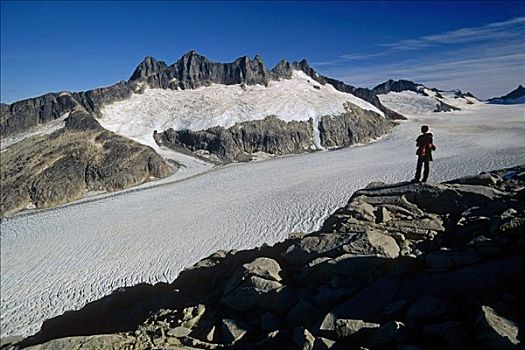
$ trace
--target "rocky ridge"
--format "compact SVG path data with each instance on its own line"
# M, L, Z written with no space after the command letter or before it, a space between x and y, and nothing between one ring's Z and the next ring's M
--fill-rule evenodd
M411 91L426 97L431 97L430 92L436 100L436 107L434 112L448 112L461 110L461 108L454 106L445 102L442 95L445 91L434 88L429 88L421 84L406 80L389 80L376 86L371 90L377 95L382 95L387 94L390 92L396 92ZM477 100L477 98L469 92L465 93L458 89L459 90L453 90L452 93L454 99L466 98L466 97ZM472 101L467 100L466 104L472 104Z
M523 286L525 279L525 166L462 178L441 184L373 183L353 194L347 205L334 212L317 232L306 234L295 233L282 243L244 251L219 251L184 272L171 284L143 285L122 289L77 311L70 312L45 322L40 332L10 348L49 349L77 348L82 349L307 349L516 349L523 344L525 313Z
M245 55L230 63L216 63L199 54L194 51L190 51L182 56L178 61L171 65L158 61L151 57L146 57L137 67L128 81L122 81L111 86L75 93L71 92L49 93L40 97L32 98L0 106L0 134L2 138L58 118L80 107L96 117L100 116L101 107L110 103L126 99L134 93L141 93L145 87L167 89L192 89L214 83L230 85L235 84L243 84L252 85L256 84L267 85L269 81L290 78L293 69L300 69L322 84L331 83L339 91L348 92L371 103L380 109L391 119L402 119L403 117L383 106L373 91L354 87L339 81L318 75L305 60L291 64L283 60L276 65L271 71L267 68L259 55L251 59Z
M489 103L496 104L514 104L525 103L525 87L524 87L520 84L516 89L505 95L500 97L495 97L488 100Z
M312 148L314 141L312 121L294 121L286 122L274 116L269 116L262 120L257 120L238 123L232 127L226 129L222 127L215 127L199 131L183 130L177 131L169 129L161 133L155 133L154 138L159 145L168 147L175 150L188 150L204 156L208 159L219 163L241 161L248 161L259 152L276 155L304 152Z
M249 161L260 152L272 155L280 155L303 152L309 150L314 150L319 147L328 148L338 148L371 141L389 132L394 123L374 112L355 107L349 104L345 107L346 112L336 116L324 116L320 118L318 126L314 124L312 118L308 121L294 121L286 122L274 116L269 116L264 119L237 123L231 128L217 127L197 131L169 129L153 135L159 145L168 147L177 151L186 150L190 151L219 163L239 161ZM318 129L318 136L315 132L314 128Z
M48 135L43 135L27 138L3 150L1 154L2 162L0 169L0 216L6 216L27 208L46 208L66 203L81 198L86 191L113 191L120 190L140 184L153 178L160 178L171 174L175 169L151 148L103 129L95 119L84 110L75 110L66 118L64 127Z

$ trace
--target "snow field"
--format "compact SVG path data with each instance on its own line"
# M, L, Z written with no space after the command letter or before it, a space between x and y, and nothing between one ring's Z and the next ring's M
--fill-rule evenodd
M475 110L484 104L473 98L468 97L462 98L454 98L454 91L449 91L439 92L442 97L440 98L436 96L436 92L426 88L422 90L429 96L425 96L419 93L412 91L392 92L378 95L380 100L386 107L406 116L416 116L431 113L435 110L440 100L449 105L460 108L462 111ZM472 104L466 103L471 102Z
M160 132L171 128L178 130L182 129L201 130L216 126L230 127L239 122L264 119L267 115L275 115L286 121L296 120L301 121L314 120L314 129L317 148L321 148L317 126L320 117L324 115L337 115L345 112L344 104L348 102L383 115L375 106L350 94L339 92L331 84L321 85L301 71L294 71L292 78L278 81L271 81L267 87L260 85L223 85L217 84L192 90L176 90L148 89L142 94L134 94L131 98L105 106L102 110L103 117L99 119L100 124L107 129L153 147L155 143L152 136L154 129Z

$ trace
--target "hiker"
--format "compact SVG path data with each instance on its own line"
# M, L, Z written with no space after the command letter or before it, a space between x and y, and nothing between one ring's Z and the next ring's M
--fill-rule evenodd
M422 134L416 139L416 146L417 148L416 155L418 155L417 167L414 182L420 182L420 179L422 167L424 164L424 170L423 175L422 182L426 182L429 174L429 162L433 160L432 157L432 153L436 148L433 142L433 137L432 133L429 133L429 127L426 125L422 125L421 130Z

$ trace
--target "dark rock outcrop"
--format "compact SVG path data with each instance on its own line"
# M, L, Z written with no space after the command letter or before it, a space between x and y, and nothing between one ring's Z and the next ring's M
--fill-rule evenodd
M420 92L422 85L413 82L408 80L399 80L395 81L391 79L378 85L371 90L378 94L386 94L391 91L395 92L410 91L416 92Z
M488 174L460 179L446 184L372 184L354 194L346 206L339 209L326 220L321 230L302 236L296 235L278 244L245 251L217 252L181 273L173 283L123 289L78 311L70 312L45 322L40 333L23 341L18 346L37 345L33 349L61 349L82 344L89 349L96 349L97 340L109 348L122 344L138 349L179 347L186 346L201 349L273 349L360 349L364 348L393 349L413 348L432 349L517 349L523 342L525 262L525 166L493 172L489 175L498 181L486 182ZM489 241L496 249L486 249Z
M286 122L273 116L269 116L262 120L256 120L238 123L227 129L220 127L215 127L200 131L183 130L177 131L169 129L162 133L155 134L155 140L160 144L175 149L187 149L193 152L205 151L209 154L215 156L217 161L223 162L242 161L249 161L254 153L261 152L276 155L304 152L314 146L312 121L294 121Z
M489 103L494 104L514 104L525 103L525 87L524 87L520 84L516 89L505 95L504 96L492 98L488 100Z
M252 59L244 56L230 63L216 63L199 54L194 51L190 51L181 57L177 62L170 66L161 61L159 62L149 56L137 67L128 82L129 84L134 85L140 82L146 82L151 88L174 89L192 89L209 85L213 83L226 85L241 84L253 85L256 84L267 85L272 78L272 74L266 68L261 58L257 56Z
M72 94L68 93L50 93L36 98L28 99L16 102L10 105L3 104L1 109L0 126L0 135L2 136L24 131L39 124L43 124L59 118L65 114L71 112L80 105Z
M59 93L51 93L38 97L19 101L9 105L3 105L1 109L0 126L0 135L3 137L27 130L38 125L57 119L77 109L83 109L97 116L100 115L100 109L106 104L125 99L131 95L133 91L126 82L120 82L112 86L76 93L63 92Z
M444 112L457 111L461 110L460 108L452 106L442 101L438 101L438 104L435 109L434 112Z
M327 148L342 147L362 143L367 143L388 133L393 123L374 112L346 105L347 112L337 116L324 116L320 119L319 128L320 137L322 146Z
M2 151L2 160L0 170L1 191L0 204L1 216L10 215L27 207L46 208L66 203L79 198L88 190L116 191L140 184L153 178L168 176L174 170L153 149L105 130L88 112L78 110L71 113L65 121L65 127L47 135L28 138L13 145Z
M339 148L372 141L388 133L393 123L376 113L347 104L345 113L335 116L322 116L318 125L313 125L313 120L285 122L272 115L264 119L237 123L231 128L215 127L199 131L183 130L177 131L169 129L161 133L154 133L155 140L159 145L166 146L175 150L188 150L198 155L205 156L214 161L221 162L250 161L255 153L262 152L273 155L281 155L301 152L316 149L314 137L314 128L318 128L321 146L327 148Z

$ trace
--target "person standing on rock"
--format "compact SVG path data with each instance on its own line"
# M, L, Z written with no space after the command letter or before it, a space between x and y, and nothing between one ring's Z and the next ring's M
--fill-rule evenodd
M424 169L423 175L422 182L426 182L429 174L429 164L432 160L432 153L436 148L433 142L433 137L432 133L429 133L429 127L426 125L422 125L421 130L422 134L416 139L416 145L417 149L416 154L418 157L416 172L413 182L420 182L421 172L423 165Z

